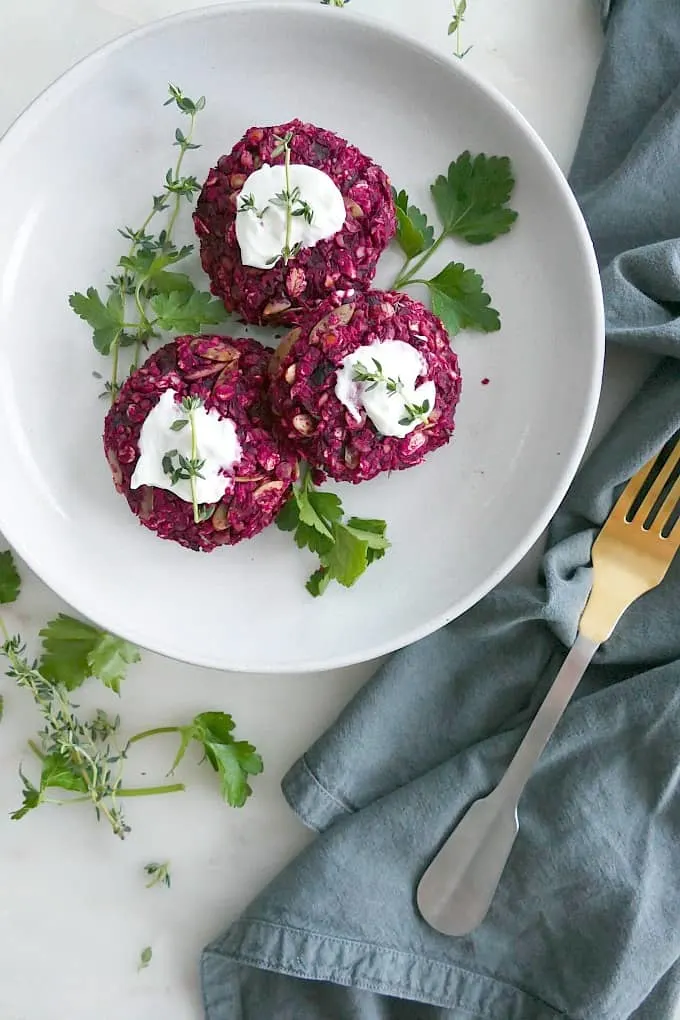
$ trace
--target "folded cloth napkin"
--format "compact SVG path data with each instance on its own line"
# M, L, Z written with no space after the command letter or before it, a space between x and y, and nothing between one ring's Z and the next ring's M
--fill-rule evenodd
M599 251L609 339L663 355L654 373L578 476L551 529L540 583L533 588L502 586L460 620L391 658L285 779L283 789L292 807L319 836L202 955L202 977L207 1020L546 1020L566 1016L577 1020L670 1019L680 986L680 557L662 586L634 605L596 658L531 779L521 803L521 830L488 917L470 937L448 938L430 929L417 912L413 895L421 874L468 805L498 782L571 643L590 586L589 547L625 480L680 427L680 93L680 4L666 0L616 0L603 7L607 43L570 178Z

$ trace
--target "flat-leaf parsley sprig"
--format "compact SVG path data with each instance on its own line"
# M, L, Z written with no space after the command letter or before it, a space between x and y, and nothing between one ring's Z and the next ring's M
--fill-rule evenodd
M262 772L262 760L253 745L233 739L234 719L222 712L201 713L187 726L161 727L136 735L123 746L119 740L120 716L112 718L100 709L89 719L83 719L69 694L91 677L97 677L116 691L125 674L127 664L140 660L138 649L121 639L62 614L42 629L43 653L39 660L28 660L25 644L19 636L11 636L4 620L0 615L0 652L8 662L6 675L31 695L44 723L36 739L27 741L40 766L40 776L34 783L19 766L24 802L10 817L18 821L45 803L64 805L88 801L93 806L97 819L105 818L114 834L123 839L129 831L120 803L121 799L185 791L185 784L176 782L140 787L125 787L122 780L129 747L137 741L157 733L180 732L183 742L174 765L178 763L192 738L199 741L210 764L221 774L223 798L232 806L241 806L250 792L248 777ZM0 553L0 604L9 605L19 598L21 583L11 552ZM159 866L158 880L170 884L166 866Z
M252 792L248 777L260 774L263 769L262 759L253 745L246 741L235 741L233 734L235 723L230 715L220 712L205 712L199 714L187 725L157 727L135 735L128 743L128 748L141 740L162 734L179 734L180 745L170 770L172 774L184 757L190 744L195 741L203 751L203 760L207 760L220 777L222 797L231 807L242 807Z
M509 158L480 154L474 157L466 150L450 164L446 175L440 175L431 186L431 193L441 226L438 236L422 211L410 203L406 191L393 191L397 220L397 240L405 256L405 261L391 288L396 290L415 285L425 285L430 292L433 312L440 317L451 336L466 328L490 332L500 329L500 318L484 288L484 282L480 274L458 262L451 262L430 280L419 275L426 263L447 238L456 238L474 245L485 244L508 232L518 216L508 205L515 182Z
M319 557L320 565L305 584L307 589L314 597L322 595L332 580L350 588L374 561L383 557L390 544L386 537L386 522L382 520L355 518L344 519L344 511L339 497L332 493L319 491L315 486L307 465L302 463L300 476L293 489L293 493L278 515L276 522L280 530L293 532L298 548L308 548Z
M187 258L195 250L193 245L176 246L172 238L183 200L192 201L200 186L195 176L181 173L186 153L199 147L193 140L196 116L205 106L205 96L193 101L174 85L169 85L169 98L164 105L174 104L189 120L188 131L176 128L174 145L180 149L174 166L167 170L162 192L153 197L151 209L139 228L122 227L118 232L131 243L128 251L119 260L116 272L110 278L108 299L104 299L94 287L89 287L85 294L77 292L70 296L69 303L74 312L93 328L93 344L100 354L112 357L111 377L105 389L114 400L119 388L119 354L122 347L134 346L132 369L138 366L142 351L152 339L160 336L159 330L175 330L179 332L199 332L202 325L218 324L227 317L223 304L206 293L197 291L187 275L170 269ZM157 214L170 210L167 225L156 235L148 231Z
M410 403L404 396L405 389L401 378L394 379L385 375L381 363L373 357L374 369L370 370L361 362L356 362L353 368L353 380L360 382L369 382L368 391L381 384L385 386L388 396L400 395L404 403L405 417L399 420L399 425L410 425L416 421L423 423L427 421L427 416L431 406L427 399L420 405Z

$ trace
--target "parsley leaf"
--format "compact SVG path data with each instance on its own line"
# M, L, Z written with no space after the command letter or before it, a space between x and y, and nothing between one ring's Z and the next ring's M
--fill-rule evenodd
M438 177L431 188L432 197L446 234L459 237L473 244L486 243L509 231L518 214L507 206L515 183L509 158L480 154L473 158L468 150L449 165L447 175Z
M485 332L492 332L500 329L500 315L490 304L490 296L483 290L484 282L482 277L472 269L466 269L462 263L451 262L427 283L431 296L432 312L440 318L450 335L455 335L466 327Z
M370 519L364 519L353 517L347 523L349 528L356 534L363 536L367 543L367 561L368 565L384 556L390 544L385 538L386 530L386 522L382 520Z
M194 286L190 279L186 274L162 270L154 274L151 283L154 290L159 293L168 294L174 292L184 293L188 294L194 290Z
M69 304L73 311L93 328L93 343L98 352L104 355L108 355L114 342L123 328L123 306L120 294L116 290L110 294L105 305L95 287L89 287L85 295L77 292L69 296Z
M341 521L343 514L343 510L341 501L339 497L332 493L317 491L313 489L309 493L308 498L311 505L316 514L322 519L329 521Z
M335 502L327 503L317 497L331 494L322 494L315 491L310 472L306 471L301 474L300 483L296 486L293 501L298 520L301 524L327 538L332 539L330 523L337 518L337 511L336 502L339 506L337 497L331 497ZM328 521L324 521L324 506L331 508L332 515ZM291 515L294 511L289 511L289 519L292 519ZM306 535L307 531L303 529L302 534ZM295 536L299 546L302 546ZM292 530L290 527L283 530ZM303 545L307 544L306 540Z
M140 654L136 647L122 639L67 615L61 614L49 623L39 633L43 646L43 654L38 668L44 678L54 683L61 684L68 690L76 689L88 678L95 676L114 691L120 694L120 683L125 677L128 664L140 661Z
M339 523L335 523L333 527L334 544L329 552L320 558L329 576L336 580L345 587L351 587L366 569L367 550L369 545L349 528Z
M44 757L40 783L41 791L50 788L59 788L74 792L87 793L87 785L83 776L74 771L73 765L65 755L56 752Z
M178 250L173 247L170 251L157 253L153 250L141 248L131 256L122 256L119 261L119 266L137 275L143 279L153 279L165 270L167 266L174 264L185 259L193 250L193 246L187 245Z
M284 505L280 511L276 519L277 526L283 531L295 531L300 522L300 513L297 499L291 497Z
M20 820L28 814L28 812L40 806L42 802L42 791L34 786L24 773L21 767L19 767L19 774L21 778L23 787L22 792L23 802L21 807L10 814L11 820Z
M99 678L102 683L118 694L120 693L120 683L126 678L127 666L140 661L141 657L136 646L118 637L106 632L99 632L99 638L88 656L88 663L92 676Z
M401 290L411 285L424 285L430 290L432 311L440 318L452 336L466 327L489 333L500 328L499 313L492 307L481 276L459 263L451 262L429 281L421 275L422 268L448 237L459 238L473 244L484 244L509 231L518 214L508 206L515 182L509 157L480 155L473 156L466 150L449 165L447 174L438 176L430 188L442 229L436 237L424 214L415 207L409 206L407 192L392 190L397 220L397 239L407 259L389 289ZM455 0L456 13L451 30L458 32L465 9L464 0Z
M332 530L326 534L322 534L319 530L301 522L298 526L294 537L297 547L301 549L306 548L320 556L327 554L332 547L334 540Z
M397 219L397 241L409 260L431 247L434 243L434 228L428 223L426 215L415 206L409 204L408 196L405 190L398 192L393 187L392 192L395 205L395 211Z
M138 966L138 972L148 967L152 959L153 953L152 949L149 945L141 951Z
M303 466L298 483L294 486L293 493L278 515L276 523L281 530L294 533L294 540L299 548L307 548L319 557L320 565L305 584L312 597L318 597L323 593L332 579L346 587L351 587L373 561L382 557L390 544L385 536L386 522L379 520L352 518L343 522L344 512L340 498L333 493L321 492L314 487L309 470Z
M20 593L21 583L19 575L11 552L8 550L0 553L0 604L10 604L16 601Z
M202 325L209 325L221 323L226 319L227 313L221 301L212 298L208 292L192 291L188 296L179 290L168 293L160 293L151 298L150 304L157 318L157 324L165 330L189 333L199 331Z
M314 597L319 597L324 593L331 580L331 576L324 567L319 567L309 578L305 586L308 592Z
M22 806L10 815L12 820L20 820L30 811L38 807L43 803L45 792L48 788L59 788L74 792L87 793L87 785L83 777L78 773L74 771L74 767L65 755L57 752L46 755L41 755L42 767L39 787L35 786L28 778L19 766L19 774L23 785L22 793L23 801Z
M179 749L171 769L173 771L183 758L190 743L193 739L202 745L205 757L220 776L222 797L231 807L242 807L252 791L247 778L261 773L263 768L262 760L255 747L246 741L235 741L232 734L235 726L232 716L221 712L205 712L196 716L190 725L178 727L181 737Z

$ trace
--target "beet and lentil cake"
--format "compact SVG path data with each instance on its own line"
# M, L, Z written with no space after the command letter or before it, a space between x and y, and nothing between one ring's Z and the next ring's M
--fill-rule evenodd
M395 233L396 225L390 182L384 171L362 152L332 132L295 120L278 126L250 128L229 154L222 156L205 181L194 214L195 229L200 241L202 267L210 278L212 292L223 300L227 309L239 313L246 322L259 325L294 324L301 312L309 309L333 292L351 292L368 287L374 276L378 259ZM329 176L342 194L347 213L343 228L334 236L302 250L284 265L282 260L268 270L244 266L236 234L237 202L248 176L263 165L283 164L284 155L271 155L283 135L291 133L290 161L314 167Z
M182 336L162 347L126 380L105 419L104 446L116 489L125 496L132 511L147 528L190 549L205 552L252 537L270 524L284 503L297 472L296 456L271 434L271 413L266 399L267 369L272 353L253 339L234 339L222 336ZM140 454L139 439L144 421L167 389L175 390L177 400L189 395L201 397L207 409L233 421L242 453L232 478L225 476L225 493L208 519L195 524L192 505L171 492L154 486L131 487L131 480Z
M272 378L269 394L280 434L315 469L339 481L359 483L382 473L418 465L429 452L447 443L453 433L455 411L461 391L461 379L457 359L441 321L418 302L401 293L369 291L347 303L334 294L315 310L305 314L281 342L269 368ZM423 358L428 370L421 378L435 383L436 401L427 418L404 437L382 435L363 411L358 422L335 394L337 375L344 358L361 346L400 340L414 347Z

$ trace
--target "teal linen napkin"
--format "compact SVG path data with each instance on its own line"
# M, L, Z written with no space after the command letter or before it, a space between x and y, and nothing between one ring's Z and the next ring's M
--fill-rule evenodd
M540 582L534 587L501 587L454 624L392 657L286 777L283 790L295 812L320 835L203 954L202 974L207 1020L554 1020L670 1020L680 986L680 561L675 562L664 585L635 604L596 658L529 784L521 804L521 830L489 915L476 933L451 939L432 931L417 914L413 894L420 875L472 800L489 791L500 778L572 641L590 585L590 545L622 485L680 426L680 4L669 0L620 0L603 6L607 43L570 178L598 250L606 305L608 340L664 355L652 377L582 469L552 526Z

